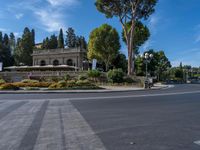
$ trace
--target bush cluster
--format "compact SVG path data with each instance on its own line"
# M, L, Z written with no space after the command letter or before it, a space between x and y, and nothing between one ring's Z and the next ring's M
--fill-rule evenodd
M123 70L121 69L114 69L112 70L111 70L107 73L108 79L110 82L115 83L122 83L123 82L124 74Z
M92 84L87 80L82 80L74 81L76 80L71 80L69 81L62 81L55 83L51 84L49 87L49 89L57 89L70 88L74 88L89 87L87 88L92 87L96 86Z
M37 80L25 79L20 82L25 83L39 83L39 81Z
M19 90L19 87L16 86L11 83L4 83L6 84L2 84L0 87L0 90Z
M4 81L6 80L0 79L0 80L0 85L7 83Z
M96 78L100 77L101 74L100 71L96 70L89 70L88 73L88 77L92 78Z
M48 87L52 84L51 83L47 82L40 82L30 83L32 82L26 83L20 82L11 83L14 85L14 86L19 87L45 87L43 88Z

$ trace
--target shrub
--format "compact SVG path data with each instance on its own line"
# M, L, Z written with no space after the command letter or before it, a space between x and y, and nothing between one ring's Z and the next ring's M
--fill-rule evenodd
M65 82L66 81L70 80L70 75L68 74L67 73L64 77Z
M115 83L122 83L123 81L124 73L122 69L112 69L114 70L110 70L107 75L110 82Z
M130 83L130 84L135 82L132 78L127 76L128 77L124 77L124 79L123 79L125 83Z
M39 81L37 80L25 79L20 82L25 83L39 83Z
M75 80L71 80L67 82L67 87L72 87L76 85L76 81Z
M48 87L52 84L48 82L44 82L30 83L16 82L12 84L18 87Z
M65 80L62 80L57 83L62 87L65 87L67 83L66 82Z
M95 78L101 77L99 76L101 75L100 71L96 70L89 70L88 73L88 77Z
M52 89L56 89L58 84L57 83L53 83L47 88Z
M87 76L83 75L79 75L78 80L86 80L87 78Z
M16 86L11 83L4 83L6 84L2 84L0 87L0 90L19 90L19 87Z
M76 83L77 86L92 86L94 84L92 84L87 80L78 80Z
M6 80L0 79L0 80L0 85L7 83L4 81Z

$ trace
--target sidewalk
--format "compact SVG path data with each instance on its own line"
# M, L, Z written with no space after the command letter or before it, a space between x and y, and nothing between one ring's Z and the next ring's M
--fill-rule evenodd
M122 86L124 87L106 86L101 87L105 89L89 90L33 90L27 91L29 90L23 91L25 90L11 91L0 91L0 94L44 94L53 93L51 94L56 93L97 93L114 92L123 92L134 91L151 90L157 90L161 89L170 88L170 85L163 85L155 84L155 86L150 89L146 89L137 87L126 87Z

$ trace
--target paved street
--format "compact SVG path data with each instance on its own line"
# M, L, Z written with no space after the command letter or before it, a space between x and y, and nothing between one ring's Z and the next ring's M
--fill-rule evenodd
M94 93L54 94L0 94L0 150L107 150L195 150L200 150L200 85L178 85L173 88L160 90L154 90L125 92L103 93Z

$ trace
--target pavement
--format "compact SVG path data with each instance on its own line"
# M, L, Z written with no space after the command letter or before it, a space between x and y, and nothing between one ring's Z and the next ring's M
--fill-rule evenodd
M190 85L177 85L173 87L156 90L129 91L104 93L68 93L30 94L0 94L0 150L180 150L200 150L200 117L200 85Z

